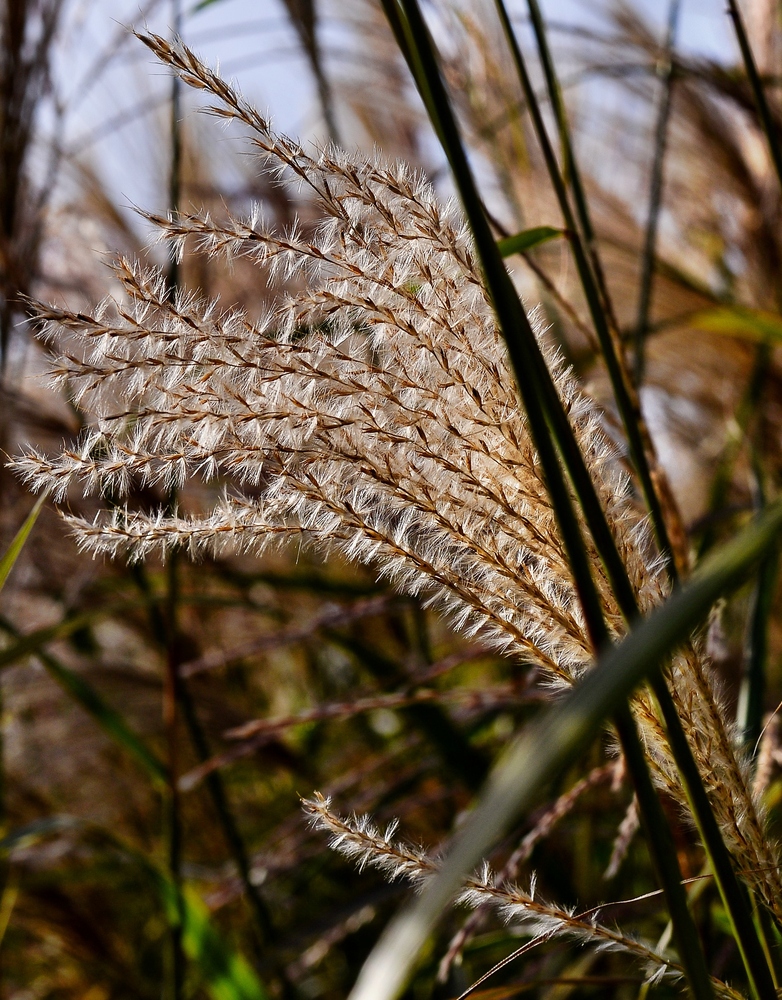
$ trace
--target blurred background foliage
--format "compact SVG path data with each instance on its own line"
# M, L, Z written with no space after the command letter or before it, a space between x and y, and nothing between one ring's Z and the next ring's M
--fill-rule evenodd
M302 819L298 798L317 789L338 799L340 810L401 818L406 837L436 846L459 819L498 751L542 700L535 672L461 640L414 601L393 595L369 570L315 560L305 551L127 568L80 556L52 510L44 508L0 598L2 725L0 907L0 995L13 1000L181 997L344 997L380 928L406 890L333 856ZM554 2L545 9L587 186L600 252L618 323L629 344L643 344L642 403L695 552L705 552L777 491L782 469L782 336L780 195L743 66L716 4L698 23L725 43L680 46L657 9L609 1L564 19ZM0 449L12 455L27 441L51 450L77 437L83 417L46 383L47 345L35 339L27 296L79 308L100 299L113 285L105 261L120 253L165 261L127 205L137 195L149 210L179 207L242 215L256 202L277 226L318 224L306 197L260 172L238 133L227 141L214 122L192 113L197 99L179 93L126 28L98 17L96 0L2 0L0 15ZM225 71L241 76L268 37L282 126L402 159L427 172L449 194L443 163L379 5L372 0L177 4L153 0L124 20L179 28L195 48L226 46ZM491 3L437 0L426 8L498 236L562 223ZM545 893L582 908L648 891L649 867L622 772L596 746L496 855L526 878L532 863ZM541 302L545 320L595 399L610 395L565 239L555 239L508 259L529 303ZM483 996L636 996L645 989L623 960L558 944L544 947L490 979ZM761 631L748 628L759 594L747 587L711 627L710 643L733 701L752 655L767 663L764 714L779 701L782 641L772 572ZM470 924L439 965L466 915L452 914L410 994L454 996L519 944L512 931L486 915ZM257 314L285 288L259 285L257 270L186 255L172 281ZM745 17L777 127L782 38L776 0L746 0ZM728 978L737 962L713 888L705 884L696 910L715 974ZM0 551L5 552L33 504L9 471L0 468ZM758 772L775 822L782 791L774 721L766 728ZM666 923L659 900L623 906L621 919L659 937ZM701 857L681 830L680 859L686 875L698 874ZM187 886L188 914L171 914L171 884ZM532 59L524 6L517 4L515 26ZM151 507L171 500L139 487L134 502ZM286 86L306 111L299 121L284 102ZM199 509L198 487L177 498L188 509ZM237 36L250 47L230 64ZM90 513L89 501L72 500L75 512Z

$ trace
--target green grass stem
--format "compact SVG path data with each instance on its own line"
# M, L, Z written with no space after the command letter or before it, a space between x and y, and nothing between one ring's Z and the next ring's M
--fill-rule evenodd
M672 103L674 72L672 53L674 47L681 0L670 0L666 36L664 47L664 57L658 62L657 71L662 87L662 91L655 131L654 150L650 183L649 204L642 257L639 297L635 337L634 366L635 382L638 387L643 380L645 363L645 339L648 328L653 285L658 226L663 194L664 164L667 147L668 127Z
M155 785L160 788L168 784L168 772L162 761L147 747L145 743L134 731L121 714L111 707L85 678L60 662L57 658L39 648L35 654L51 676L69 696L93 718L104 732L136 761ZM0 617L0 629L19 641L19 631L4 618Z
M651 515L657 541L673 579L677 574L676 559L662 507L652 476L647 455L650 445L646 437L639 403L622 361L618 332L613 333L606 310L610 305L605 287L601 290L597 275L601 274L599 260L593 245L594 233L570 138L566 114L538 6L535 0L530 0L530 10L552 103L554 107L563 148L565 171L560 170L543 118L542 112L519 45L503 0L494 0L513 59L551 182L568 232L575 262L590 314L604 358L643 495ZM565 182L566 177L571 178L581 229L577 223Z
M782 144L768 103L737 0L728 0L728 13L732 20L761 124L767 140L771 157L778 178L782 186Z

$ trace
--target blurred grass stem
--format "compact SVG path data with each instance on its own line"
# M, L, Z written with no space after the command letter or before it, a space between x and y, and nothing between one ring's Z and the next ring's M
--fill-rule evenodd
M757 109L761 125L767 139L771 158L777 175L782 185L782 144L768 103L737 0L728 0L728 13L732 20Z
M563 167L561 173L549 140L537 98L503 1L496 0L500 15L547 167L570 237L579 276L603 355L645 502L650 512L657 541L671 576L674 581L687 564L684 534L675 504L662 472L657 465L653 445L644 422L638 397L625 366L621 341L595 243L595 234L571 139L564 102L548 44L545 27L537 0L527 0L532 24L562 147ZM573 193L579 225L577 225L567 193L568 182ZM666 521L661 495L665 498Z
M642 259L638 312L635 333L634 370L636 387L640 387L644 377L645 359L645 339L648 328L652 294L658 227L663 194L664 164L667 147L668 128L672 103L674 75L673 54L681 0L671 0L669 7L667 29L663 53L657 64L657 74L662 86L662 90L655 132L654 153L650 184L649 204Z
M171 922L167 979L164 989L164 1000L180 1000L184 988L185 958L182 939L184 920L182 908L182 823L180 813L178 784L179 768L178 752L179 646L177 603L179 589L177 555L174 550L167 564L167 594L165 608L166 653L163 692L163 723L166 740L169 783L163 798L163 828L169 876L172 882L179 919ZM173 217L180 210L182 161L181 80L175 72L171 77L170 160L169 169L169 210ZM170 297L175 301L180 284L181 270L179 253L173 246L170 251L168 281ZM178 38L182 30L181 0L171 0L173 35ZM176 494L169 497L169 510L176 505Z

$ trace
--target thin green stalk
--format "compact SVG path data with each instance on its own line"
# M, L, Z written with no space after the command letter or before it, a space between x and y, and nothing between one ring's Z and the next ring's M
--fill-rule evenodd
M760 121L768 142L771 156L778 177L782 185L782 145L765 94L764 90L738 5L737 0L728 0L728 14L732 19L750 84L757 108Z
M493 240L471 174L422 17L415 0L402 0L408 47L418 65L417 78L426 86L426 105L437 109L440 131L473 232L487 284L511 358L530 427L568 555L592 644L596 652L609 646L609 633L572 502L548 427L548 420L564 419L569 433L557 439L576 452L591 492L590 500L600 513L601 524L605 518L545 364L528 321ZM676 929L679 950L694 996L701 998L714 996L696 930L687 906L678 861L658 798L654 792L642 748L628 709L618 712L616 723L632 774L649 837L648 841ZM544 401L537 393L551 386ZM607 523L604 528L615 550Z
M182 857L182 830L177 783L179 771L178 736L178 705L179 699L177 623L176 611L178 586L175 554L171 554L168 564L168 589L166 607L166 628L167 636L163 696L163 726L166 739L169 782L163 794L163 834L168 874L175 889L175 899L179 905L182 891L181 863ZM183 918L172 922L170 928L167 979L163 995L165 1000L180 1000L184 984L185 959L182 941Z
M760 938L763 944L764 951L774 979L775 986L778 992L782 981L782 955L780 954L779 931L771 914L765 906L757 906L755 913Z
M667 148L668 125L671 111L674 73L672 54L674 46L681 0L670 0L667 30L664 49L664 57L658 64L657 72L662 84L662 93L655 133L654 152L650 185L649 205L642 261L638 311L635 333L635 345L634 360L636 385L640 386L643 380L645 364L645 339L648 328L654 273L654 265L659 217L662 201L664 161Z
M735 463L742 445L746 438L748 429L762 396L771 359L772 348L769 341L758 345L749 379L735 412L733 420L734 430L725 447L712 481L709 492L709 515L697 549L699 561L715 543L717 536L715 517L727 502Z
M761 566L753 598L747 656L747 670L741 688L739 704L739 723L746 746L755 747L759 736L762 719L768 621L778 565L778 552L775 548ZM761 124L767 140L771 157L779 180L782 186L782 145L765 93L737 1L729 0L728 13L732 19ZM746 422L754 409L756 397L769 363L770 349L767 344L759 348L750 390L743 402ZM731 467L725 465L723 473L712 500L718 502L727 491Z
M730 854L725 845L680 720L663 677L657 674L650 683L664 721L671 751L681 775L686 796L714 874L753 994L759 1000L774 1000L776 993L772 976L752 916L746 889L737 879Z
M541 439L546 438L548 425L556 441L601 558L622 607L631 607L634 603L634 595L610 528L569 422L530 324L504 265L488 225L482 203L476 189L433 53L430 53L428 72L422 71L408 27L402 49L450 163L474 237L476 248L523 402L528 415L530 426ZM549 458L550 442L543 440L542 447L547 450L546 464L555 478L548 486L558 494L552 501L564 510L570 505L570 492L560 484L561 476L558 464ZM396 0L381 0L395 31L406 31ZM580 537L576 521L562 530L574 531ZM430 89L430 78L437 91L436 100Z
M762 720L768 623L777 573L779 554L775 547L761 566L753 599L746 673L740 693L739 712L739 723L746 745L755 747L760 734ZM737 0L728 0L728 13L732 20L761 124L767 140L771 159L782 187L782 143L768 103ZM770 359L770 345L764 344L759 348L752 382L762 384ZM746 400L747 418L754 409L756 396L755 392ZM723 482L721 492L727 492L727 482ZM729 482L729 472L722 477Z
M547 38L545 26L537 0L528 0L531 21L537 44L549 96L554 113L562 151L563 165L562 175L573 191L576 210L607 319L614 330L619 331L614 314L611 299L596 246L596 238L584 186L582 182L571 138L566 108Z
M687 895L672 835L653 784L644 752L629 707L625 705L615 713L613 719L620 741L637 799L641 824L658 883L662 886L671 921L678 954L686 975L687 983L695 999L714 997L714 992L701 941L688 905Z
M48 488L38 499L22 525L17 532L8 548L0 558L0 589L1 591L22 550L38 518L49 493Z
M185 958L182 939L184 920L181 910L182 888L181 866L182 856L182 827L179 804L178 782L178 735L179 667L177 605L178 592L177 555L175 551L170 557L167 567L168 587L166 606L166 654L163 693L163 721L167 747L167 764L170 783L163 796L163 833L166 846L168 873L174 887L174 896L180 919L171 922L169 941L169 960L167 981L164 987L164 1000L181 1000L184 986ZM179 212L181 195L182 147L181 118L181 80L175 72L171 80L171 96L169 190L169 208L172 214ZM168 276L169 295L175 298L180 282L180 265L178 248L172 247L170 252ZM177 37L181 36L182 24L181 0L172 0L173 34ZM175 506L174 496L169 499L169 507Z
M737 723L742 743L750 754L756 755L762 730L766 682L769 630L779 565L779 550L777 546L772 546L760 566L751 597L751 606L744 653L744 671L739 692L737 711ZM759 467L758 458L756 454L754 460L757 495L756 507L760 512L765 508L766 502L762 471Z
M236 865L254 920L260 944L274 941L275 932L269 911L250 878L250 860L230 807L220 772L214 769L207 774L205 780L227 845ZM201 764L212 758L212 751L197 715L191 695L184 683L180 687L179 697L180 705L193 745Z
M531 0L530 9L551 99L554 105L565 157L565 173L570 177L583 234L582 239L570 201L565 182L548 135L539 104L526 65L503 0L495 0L498 12L513 58L551 181L568 231L577 269L592 320L604 358L645 502L650 512L657 542L673 580L677 575L675 552L646 455L650 445L644 426L639 401L630 384L620 356L621 347L618 335L613 334L605 309L610 306L605 287L601 289L599 260L593 245L594 234L570 139L565 110L547 43L544 26L535 0Z
M37 501L9 546L0 559L0 590L2 589L26 542L36 522L48 494L48 490ZM3 727L0 723L0 836L5 836L7 819L7 777L5 765L5 741ZM4 858L0 860L0 893L4 902L7 898L9 868L7 860ZM4 718L4 695L1 677L0 680L0 719ZM0 982L2 979L2 966L0 966ZM2 934L0 934L0 945L2 942Z
M684 783L687 796L696 811L696 824L712 861L720 889L727 906L732 907L731 918L737 933L742 957L749 965L747 970L754 990L767 991L773 987L746 901L732 867L730 856L718 830L702 780L665 681L661 677L653 682L653 691L665 721L673 754ZM541 144L548 147L547 163L553 161L553 155L523 60L501 0L496 1L509 37L530 108L539 123ZM630 624L637 615L637 606L628 580L621 580L625 570L617 571L616 562L613 558L607 566L622 612ZM543 59L554 101L559 91L536 0L529 0ZM558 118L571 169L575 167L561 97ZM617 379L612 378L620 407L624 384L617 357L613 354ZM591 230L586 203L578 179L578 171L574 168L573 176L581 192L584 214L581 220L588 234ZM608 337L604 349L610 372L613 345ZM638 424L631 418L624 421L629 437L638 429ZM552 174L556 191L562 192L563 184L556 169ZM595 534L596 545L605 560L606 552ZM564 212L568 211L567 197L560 199ZM607 324L598 322L595 329L607 331ZM572 215L565 214L566 226L572 226ZM587 520L594 533L590 512L585 509ZM574 251L580 245L576 237L573 241ZM652 489L650 496L654 502L657 496ZM668 567L675 568L671 559Z
M249 856L232 812L223 780L219 772L215 770L206 775L206 784L225 840L238 871L243 887L243 891L253 917L258 941L262 944L273 941L275 933L271 916L262 897L250 878ZM178 700L193 748L200 762L204 763L212 758L212 752L206 736L198 718L194 703L186 682L182 677L178 677L177 694ZM166 649L169 642L166 621L155 602L150 599L148 603L151 630L161 648ZM134 565L131 569L136 584L144 595L151 598L151 587L142 566ZM287 996L290 989L281 967L276 971Z
M605 627L601 607L570 498L547 428L554 434L601 556L605 559L624 616L632 623L637 615L635 597L572 432L520 302L492 238L470 170L427 31L416 0L401 0L402 23L414 64L414 76L424 91L424 103L436 112L438 126L473 233L476 249L527 413L530 430L539 455L594 648L602 649L601 632ZM721 883L721 889L740 937L741 956L748 964L747 975L759 997L773 997L773 985L744 896L732 868L731 858L719 832L696 764L665 682L653 685L669 733L672 749L690 800L697 811L696 821ZM682 922L691 920L680 885L667 887L672 899L677 899L676 919Z

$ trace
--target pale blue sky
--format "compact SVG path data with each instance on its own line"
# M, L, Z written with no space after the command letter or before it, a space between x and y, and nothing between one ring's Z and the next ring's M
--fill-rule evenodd
M144 24L167 35L172 18L172 0L159 0L145 19L150 0L73 0L69 7L69 35L59 54L57 74L66 97L65 145L94 160L118 200L159 209L167 161L164 109L169 87L167 74L137 40L124 38L122 24ZM220 0L204 10L187 17L197 0L182 0L185 39L211 64L219 62L224 75L236 78L246 95L264 111L270 111L277 128L304 139L323 132L308 66L302 56L280 0ZM684 50L713 58L731 57L734 45L722 0L683 0L678 43ZM599 27L604 3L598 0L541 0L548 19ZM668 3L663 0L638 0L650 22L656 22L662 35ZM337 0L321 3L327 47L345 48L328 15ZM122 57L113 59L107 72L96 72L102 60L119 43ZM149 131L149 116L157 108L159 132ZM511 8L520 12L526 8L522 0L512 0Z

